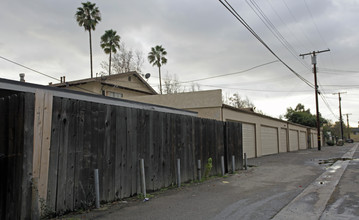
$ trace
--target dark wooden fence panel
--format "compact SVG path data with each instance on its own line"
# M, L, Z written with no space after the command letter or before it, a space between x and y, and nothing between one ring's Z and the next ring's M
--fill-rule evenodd
M146 185L147 191L152 191L175 184L177 180L177 159L181 159L181 182L187 182L197 178L197 160L201 159L203 169L208 159L212 158L213 167L211 175L221 175L221 156L224 156L224 123L219 121L166 113L93 103L63 98L54 97L53 108L51 145L47 205L50 211L59 213L69 210L86 207L93 204L95 199L93 169L99 169L101 201L111 201L131 196L141 193L140 162L141 157L145 160ZM234 149L242 148L241 142L231 136L228 149L231 154ZM234 135L238 136L239 128L233 123L232 129L236 130L226 136ZM236 153L241 153L237 149Z
M34 94L15 93L4 97L0 98L0 157L0 171L3 178L0 182L0 219L22 219L31 217L31 211L32 191L31 184L32 162L32 146L28 144L33 142L34 103Z
M225 123L226 129L226 135L227 145L226 149L227 151L226 155L227 159L227 166L229 170L232 170L232 155L236 156L235 157L235 161L236 169L242 169L243 167L243 149L242 124L233 122L227 122Z

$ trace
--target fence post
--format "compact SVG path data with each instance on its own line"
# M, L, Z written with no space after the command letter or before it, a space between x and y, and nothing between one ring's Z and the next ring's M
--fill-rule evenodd
M201 160L198 160L197 163L197 167L198 177L198 181L201 181Z
M97 209L100 208L100 200L99 185L99 174L98 169L95 169L94 172L95 189L96 201L95 199L96 204L95 204Z
M234 175L235 171L235 155L232 155L232 172Z
M226 175L225 174L224 161L224 156L221 156L221 164L222 172L222 176Z
M177 162L177 179L178 189L181 185L181 181L180 166L180 160L178 157Z
M246 171L248 167L247 166L247 156L245 152L244 155L244 161L245 165L245 169Z
M142 192L145 199L146 197L146 189L145 176L144 161L143 157L140 161L141 175L142 183L141 181L142 185Z

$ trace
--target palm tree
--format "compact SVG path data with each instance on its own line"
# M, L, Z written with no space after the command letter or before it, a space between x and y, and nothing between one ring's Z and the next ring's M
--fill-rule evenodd
M120 40L120 36L115 33L117 32L111 29L112 30L107 30L103 36L102 34L101 41L101 46L106 54L109 54L109 75L111 75L111 57L112 53L116 53L117 51L117 47L119 50L120 46L119 44Z
M89 35L90 53L90 58L91 74L91 78L93 78L93 74L92 55L92 49L91 34L91 30L95 30L95 26L101 21L101 15L99 10L95 3L91 4L93 3L89 2L83 3L82 2L82 7L79 7L75 15L77 21L79 25L84 27L85 31L89 31Z
M167 63L167 58L164 56L168 54L167 53L163 47L161 46L163 45L158 45L156 46L151 48L151 50L148 55L148 60L151 65L152 63L152 66L157 66L159 69L159 74L160 90L161 95L162 93L161 74L161 66Z

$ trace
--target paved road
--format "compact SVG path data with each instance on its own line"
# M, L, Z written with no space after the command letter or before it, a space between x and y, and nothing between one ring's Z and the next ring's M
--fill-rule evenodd
M216 178L200 184L194 184L177 189L173 189L158 193L147 202L129 200L125 203L119 202L85 214L65 216L74 219L204 219L291 219L359 219L359 163L358 159L359 151L358 144L347 144L341 147L324 147L319 151L313 149L267 156L259 158L250 159L248 163L254 166L245 171L241 171L226 178ZM348 158L348 160L338 159L342 157Z

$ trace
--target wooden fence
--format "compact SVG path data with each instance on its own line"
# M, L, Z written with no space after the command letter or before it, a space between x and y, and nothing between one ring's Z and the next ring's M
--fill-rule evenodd
M31 219L32 188L32 155L33 143L34 103L34 94L12 93L0 98L0 172L1 176L0 185L0 219Z
M79 208L86 208L94 203L95 198L93 169L99 169L100 177L100 200L105 201L117 200L142 193L140 187L140 167L139 161L142 157L145 161L146 187L150 192L176 183L177 158L181 159L181 177L182 183L197 179L197 160L201 160L203 168L210 157L213 161L212 175L221 174L221 155L226 158L226 171L231 169L231 157L235 154L238 170L242 165L242 129L241 124L233 122L224 122L182 115L110 105L58 97L48 99L43 95L44 104L34 99L34 95L22 93L0 99L1 105L1 116L0 120L9 122L1 125L1 152L6 159L1 159L1 170L5 175L7 182L0 185L1 211L1 219L8 219L14 215L22 219L38 215L36 208L43 214L54 213L61 213ZM19 135L18 143L13 141L12 133ZM12 154L18 155L17 159L10 159ZM23 106L20 109L14 105ZM20 207L22 212L16 212ZM43 119L37 122L37 118ZM50 115L47 111L51 110ZM42 148L38 149L41 144Z

